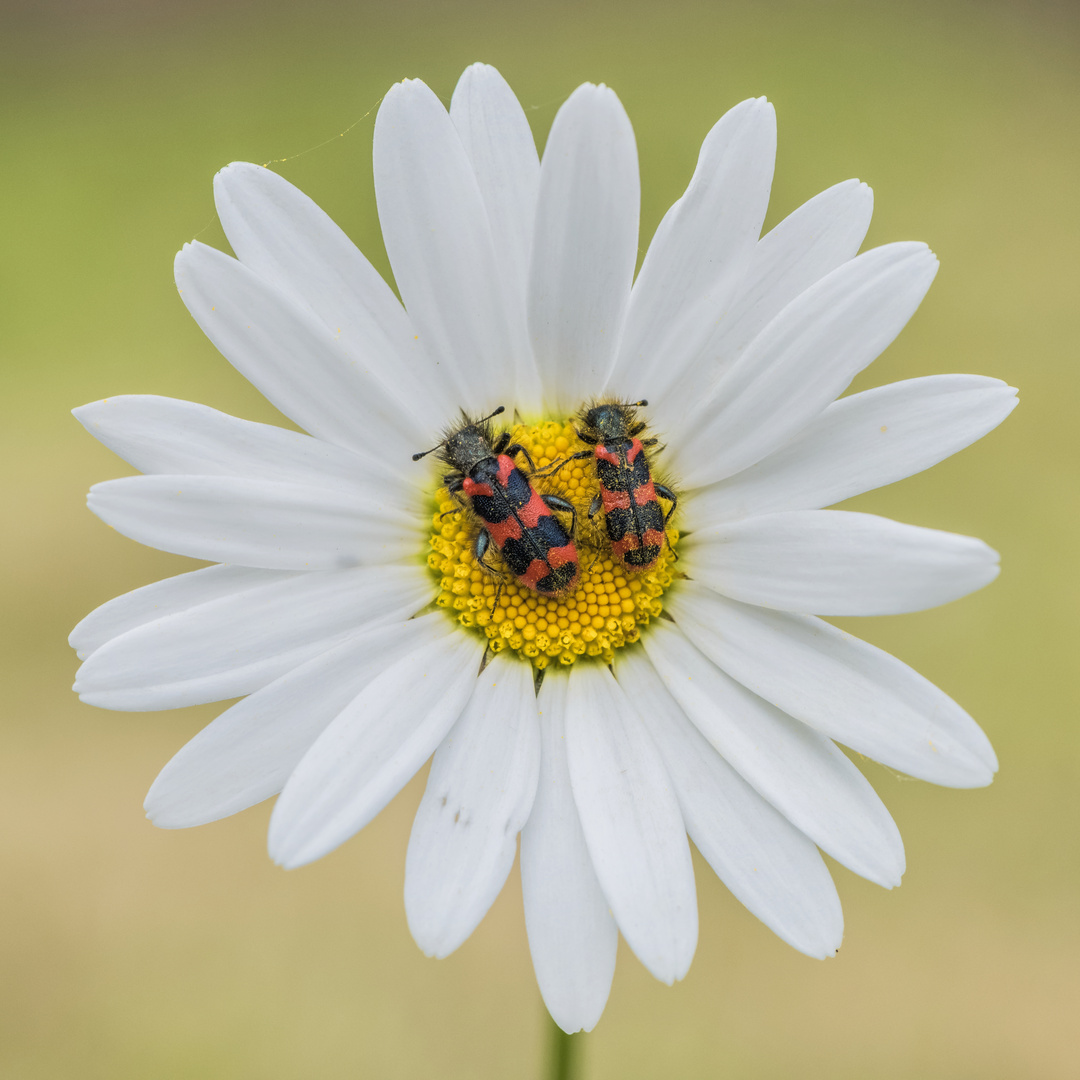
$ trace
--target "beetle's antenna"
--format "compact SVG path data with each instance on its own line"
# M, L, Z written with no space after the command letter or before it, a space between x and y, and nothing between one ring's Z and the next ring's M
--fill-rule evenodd
M475 427L506 411L504 406L499 406L489 415L481 419L469 423L466 427ZM438 449L444 445L447 440L446 438L434 447L426 451L418 453L412 455L412 460L417 461Z
M475 427L506 411L504 406L498 406L492 413L485 417L473 422L468 426Z

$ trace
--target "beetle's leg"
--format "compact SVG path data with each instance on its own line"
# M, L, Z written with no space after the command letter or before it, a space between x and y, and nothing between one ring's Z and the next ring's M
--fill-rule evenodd
M576 510L570 502L558 496L550 495L542 495L540 499L552 510L571 514L571 524L570 535L572 539L576 531Z
M669 488L664 485L654 483L654 488L658 496L663 498L671 503L671 506L665 515L664 520L665 527L673 514L677 506L677 497ZM677 561L679 557L672 547L665 528L665 541Z
M524 455L529 467L530 475L536 474L535 465L528 451L521 445L521 444L505 445L498 453L503 453L512 458L519 453Z
M602 506L602 496L598 493L592 500L588 513L588 517L592 519Z
M497 572L485 561L485 557L490 548L491 540L491 536L487 529L482 527L479 531L473 546L473 550L474 556L477 562L485 571L495 577Z
M466 498L460 494L464 483L464 477L459 474L448 474L443 478L443 482L446 487L449 494L462 510L468 510L469 506ZM440 520L460 511L454 510L440 514Z
M550 465L543 470L534 474L536 477L548 477L558 472L568 463L575 460L586 458L594 456L594 450L584 450L570 455Z
M664 521L666 525L675 511L677 504L677 497L669 488L661 484L654 484L654 488L657 494L672 504L665 516Z
M479 531L473 546L474 557L483 570L497 581L497 587L492 605L491 610L493 614L496 607L506 580L504 576L485 561L486 556L490 549L491 537L487 529L482 527Z

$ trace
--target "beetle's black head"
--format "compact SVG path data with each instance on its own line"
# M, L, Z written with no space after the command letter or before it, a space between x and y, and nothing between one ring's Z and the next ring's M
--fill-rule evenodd
M462 422L447 430L441 442L431 450L413 454L413 460L417 461L436 450L440 451L440 458L448 465L466 475L470 474L477 463L494 455L492 444L494 433L490 420L506 410L501 405L491 414L475 421L462 410Z
M630 438L645 426L636 420L636 410L638 406L647 405L646 401L631 403L617 402L600 402L584 409L579 418L579 433L586 442L603 445Z
M492 426L488 420L473 422L465 415L465 423L449 432L441 448L440 456L447 465L468 476L478 463L494 455L492 444L494 436Z

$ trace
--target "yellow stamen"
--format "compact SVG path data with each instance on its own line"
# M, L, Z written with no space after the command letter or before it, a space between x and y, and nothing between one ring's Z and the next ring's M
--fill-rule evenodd
M578 530L575 539L582 571L577 589L552 599L518 583L492 547L485 559L500 575L494 577L477 564L472 551L477 526L443 487L437 494L428 564L441 584L436 604L444 608L464 626L485 635L493 653L511 649L541 670L554 661L568 666L584 655L610 664L616 649L639 640L642 627L662 612L662 595L672 581L673 553L665 546L655 567L644 573L631 573L612 556L601 510L590 522L587 512L599 489L592 458L569 462L550 477L533 477L534 487L543 494L560 495L577 509ZM570 422L549 421L535 426L516 425L511 436L529 452L538 471L583 448ZM672 546L677 545L678 533L670 528L667 535ZM569 528L568 515L558 514L559 519Z

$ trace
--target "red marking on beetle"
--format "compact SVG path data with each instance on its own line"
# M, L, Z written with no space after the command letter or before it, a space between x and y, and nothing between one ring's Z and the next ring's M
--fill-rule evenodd
M475 496L492 497L494 493L490 485L482 483L478 483L467 477L465 477L461 488L470 499Z
M550 511L538 493L533 489L528 503L522 508L517 513L525 527L530 529L535 528L542 517L550 516Z
M549 549L546 559L534 558L523 574L518 579L543 596L556 596L568 592L576 587L580 579L580 569L576 566L577 556L575 545L571 542L558 548ZM559 590L541 589L538 584L553 571L570 563L575 563L574 575Z
M607 450L602 444L598 444L595 449L595 454L597 459L605 461L616 466L620 466L621 462L618 454Z
M632 464L638 455L644 451L643 443L638 438L633 438L631 442L631 447L626 456L627 463Z
M650 570L658 561L664 539L663 534L656 530L646 530L641 544L637 535L629 534L619 541L612 544L612 553L621 560L628 552L651 548L656 550L656 556L647 563L636 564L631 568L635 572L642 572Z
M512 459L506 455L499 455L498 460L499 466L497 476L499 484L505 489L508 485L510 476L516 467Z
M635 489L633 493L634 502L639 506L643 506L649 503L658 500L656 494L652 480L650 479Z
M631 506L630 496L629 492L621 491L612 491L602 486L601 491L602 502L605 512L610 512L617 509L629 510Z
M560 547L550 549L548 553L548 560L552 568L555 569L572 561L577 561L577 552L574 544L571 542Z
M511 513L503 522L494 522L486 521L484 526L490 534L492 540L500 550L508 540L521 538L523 531L518 520Z
M535 591L540 592L537 586L539 581L550 572L550 567L547 562L541 559L533 559L527 568L524 574L520 575L519 580L526 584Z

